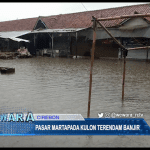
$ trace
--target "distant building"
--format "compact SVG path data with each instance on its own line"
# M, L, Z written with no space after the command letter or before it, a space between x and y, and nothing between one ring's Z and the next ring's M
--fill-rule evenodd
M31 54L38 54L42 50L46 49L54 54L59 50L59 55L69 55L90 56L92 45L93 34L92 23L91 21L93 16L97 18L101 18L125 15L142 14L150 13L150 4L139 4L141 5L136 5L121 7L100 10L81 12L78 13L64 14L52 16L40 16L36 18L32 18L1 22L0 23L0 38L1 36L0 45L0 50L3 51L9 50L14 51L18 48L18 41L14 42L12 41L14 37L17 38L28 40L31 42L27 44L24 40L22 43L25 43L28 47ZM141 46L150 45L150 17L145 17L143 18L134 18L122 19L107 21L102 22L116 38L126 47L137 47ZM115 57L117 58L122 57L119 47L100 26L97 30L97 36L95 53L95 57ZM133 58L146 59L147 54L147 50L137 50L135 51L129 51L127 58ZM13 31L18 32L18 35L14 36L11 36L7 38L3 38L3 34L12 32ZM8 40L10 41L9 46L8 45Z

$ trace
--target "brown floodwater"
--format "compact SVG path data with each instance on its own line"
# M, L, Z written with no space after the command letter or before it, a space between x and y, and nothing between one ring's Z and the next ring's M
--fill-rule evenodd
M15 67L15 74L0 74L0 107L24 108L31 110L33 113L62 114L81 114L85 119L87 115L88 98L89 88L90 59L55 58L43 57L36 57L34 58L22 59L4 60L0 59L0 67ZM101 112L130 113L142 113L147 123L150 124L150 62L148 62L137 60L127 60L126 65L125 88L125 97L122 102L122 85L123 61L116 59L103 59L94 59L91 103L90 118L98 118L97 114ZM7 147L23 146L34 147L38 146L46 147L65 146L92 147L96 146L98 147L105 146L103 147L111 146L109 147L124 146L150 146L150 138L147 136L30 136L28 137L0 137L0 147L8 146Z

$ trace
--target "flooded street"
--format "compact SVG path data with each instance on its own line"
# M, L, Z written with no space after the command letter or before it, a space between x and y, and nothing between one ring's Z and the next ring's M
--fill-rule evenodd
M34 113L61 114L81 114L85 119L87 116L88 96L89 90L90 60L89 59L54 58L44 57L36 57L34 58L22 59L4 60L0 59L0 67L15 67L15 73L7 75L0 75L0 107L21 108L25 108L30 110ZM101 112L130 113L142 113L146 122L150 125L150 62L130 60L127 60L126 65L125 88L125 97L123 102L122 99L122 86L123 64L123 60L113 59L95 59L93 69L93 76L90 118L98 118L97 114ZM14 147L18 146L39 147L53 147L57 146L64 147L71 146L76 147L111 147L122 146L126 147L139 146L150 146L150 138L147 136L41 136L27 136L25 137L0 137L0 146Z

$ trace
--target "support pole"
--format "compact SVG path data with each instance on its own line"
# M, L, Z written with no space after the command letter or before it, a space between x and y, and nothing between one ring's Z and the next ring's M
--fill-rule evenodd
M19 41L18 43L18 50L19 48Z
M149 50L147 48L147 55L146 60L148 63L148 52Z
M71 51L71 47L70 43L71 43L70 37L70 33L68 33L68 43L69 47L68 45L69 48L67 50L67 59L70 55Z
M143 47L138 47L132 48L128 48L128 50L140 50L141 49L146 50L150 48L150 46L147 46Z
M35 46L35 32L34 34L34 48Z
M88 119L90 116L90 110L91 96L92 82L92 72L94 59L94 55L96 40L96 18L94 18L93 27L93 40L92 49L91 60L90 75L89 91L88 108L87 117Z
M52 58L53 56L53 33L52 35Z
M150 13L146 13L148 14L140 14L128 15L118 16L105 18L99 18L96 20L101 21L105 21L108 20L106 21L110 20L114 20L121 19L130 18L143 17L150 17Z
M124 91L125 79L125 72L126 60L126 56L124 56L124 63L123 76L122 89L122 100L124 100Z
M118 59L121 59L122 57L122 51L120 47L118 49ZM118 41L121 43L121 39L119 37Z
M77 31L76 33L76 59L77 57Z
M50 43L49 41L49 47L51 50L52 42ZM50 38L51 40L52 38L52 37L49 32L48 34Z
M9 51L9 38L8 41L7 51Z
M35 32L34 35L34 51L37 57L37 52L35 46Z
M123 71L123 75L122 88L122 100L124 100L124 93L125 79L125 72L126 62L126 58L128 51L126 50L127 51L122 51L122 54L124 58L124 62ZM123 39L122 38L121 43L123 46L124 44Z

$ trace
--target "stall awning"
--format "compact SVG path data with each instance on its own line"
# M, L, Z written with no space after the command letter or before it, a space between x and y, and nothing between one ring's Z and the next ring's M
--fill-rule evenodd
M18 42L22 41L27 42L31 42L29 40L25 40L20 38L10 38L10 39Z
M19 38L16 37L18 37L29 33L32 31L27 30L25 31L16 31L4 32L0 32L0 38L6 38L11 39L18 42L22 41L27 42L31 42L28 40L23 39Z
M87 28L67 28L65 29L48 29L38 30L34 30L30 32L33 33L61 33L66 32L64 33L71 32L75 32L86 29Z

